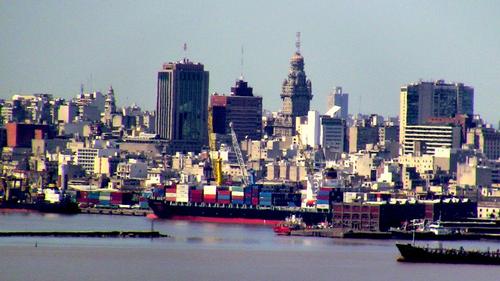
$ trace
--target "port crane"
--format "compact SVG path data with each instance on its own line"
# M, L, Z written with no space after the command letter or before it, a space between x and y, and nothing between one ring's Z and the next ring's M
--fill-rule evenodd
M249 186L248 173L243 157L239 144L236 134L233 127L233 123L231 121L230 126L232 142L232 145L237 158L238 164L241 170L242 176L242 181L245 186Z
M306 154L305 147L302 141L301 137L300 132L297 132L298 151L300 159L303 159L306 172L306 180L307 182L305 203L306 207L308 202L312 202L316 200L317 186L315 186L314 175L314 164L309 155L309 158Z

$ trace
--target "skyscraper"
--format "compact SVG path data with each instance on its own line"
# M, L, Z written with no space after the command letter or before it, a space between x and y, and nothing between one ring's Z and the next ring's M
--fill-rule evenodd
M282 84L282 91L281 95L282 103L282 109L278 117L275 122L275 127L274 134L277 136L292 136L295 132L295 123L296 117L305 116L307 115L310 108L310 102L313 96L312 93L312 86L311 81L307 79L304 69L304 59L300 52L300 33L297 33L296 52L291 56L289 74Z
M426 124L429 118L434 117L453 117L458 114L463 114L472 115L474 111L473 109L474 103L474 89L461 83L447 83L443 80L439 80L434 82L421 82L409 84L401 87L400 98L400 142L404 143L405 126L410 125L419 125Z
M168 141L168 152L187 152L191 151L196 152L208 143L207 130L208 106L208 94L209 74L201 63L194 63L185 58L178 62L165 63L162 70L158 71L157 94L156 121L156 132L159 137Z
M231 95L218 95L216 94L211 96L211 101L212 131L217 134L230 134L230 123L232 123L234 131L239 141L247 138L254 140L260 140L262 136L262 97L253 95L253 91L252 87L248 87L248 83L241 79L238 79L234 87L231 87Z
M338 106L341 108L340 113L340 117L344 119L347 119L348 115L348 98L349 94L348 93L344 93L342 87L335 87L335 88L334 92L329 95L328 98L328 110L332 108L334 106Z

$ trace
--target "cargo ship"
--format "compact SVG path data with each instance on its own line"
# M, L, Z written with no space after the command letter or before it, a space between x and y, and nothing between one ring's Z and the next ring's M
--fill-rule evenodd
M412 262L435 263L471 264L479 264L500 265L500 250L492 251L475 251L465 250L462 248L458 249L436 248L421 247L410 244L396 244L397 247L401 254L401 256L397 261L404 262Z
M255 184L247 187L237 186L222 187L209 185L201 187L184 184L180 184L162 188L156 188L148 202L155 215L160 218L215 222L259 224L267 224L274 225L292 216L300 217L308 225L316 224L332 220L332 214L328 205L323 208L301 206L303 200L299 188L282 184L268 185L261 185Z

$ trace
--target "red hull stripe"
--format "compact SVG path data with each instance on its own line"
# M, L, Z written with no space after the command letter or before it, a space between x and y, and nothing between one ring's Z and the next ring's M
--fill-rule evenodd
M226 223L233 224L242 224L265 225L275 225L281 222L280 220L268 220L258 219L236 218L229 218L213 217L191 216L172 216L171 219L176 220L184 220L200 222Z

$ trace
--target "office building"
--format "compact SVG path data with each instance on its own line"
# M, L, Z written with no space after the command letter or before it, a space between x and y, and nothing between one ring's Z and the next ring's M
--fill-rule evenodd
M240 141L246 138L253 140L260 140L262 136L262 97L253 95L253 91L252 87L248 87L248 83L241 79L236 81L235 86L231 88L231 94L227 96L215 94L210 97L210 110L212 133L225 135L230 133L230 123L232 125L238 140Z
M461 83L447 83L443 80L439 80L434 82L420 82L406 85L401 87L400 96L400 142L404 143L405 126L410 125L422 125L426 124L429 118L436 117L453 117L460 114L472 115L474 111L474 89Z
M167 151L171 153L179 151L196 152L200 151L203 145L208 144L208 133L207 129L208 109L208 94L209 74L201 63L194 63L186 59L176 62L164 63L162 70L158 71L157 94L156 121L156 133L162 139L166 139L168 143Z

